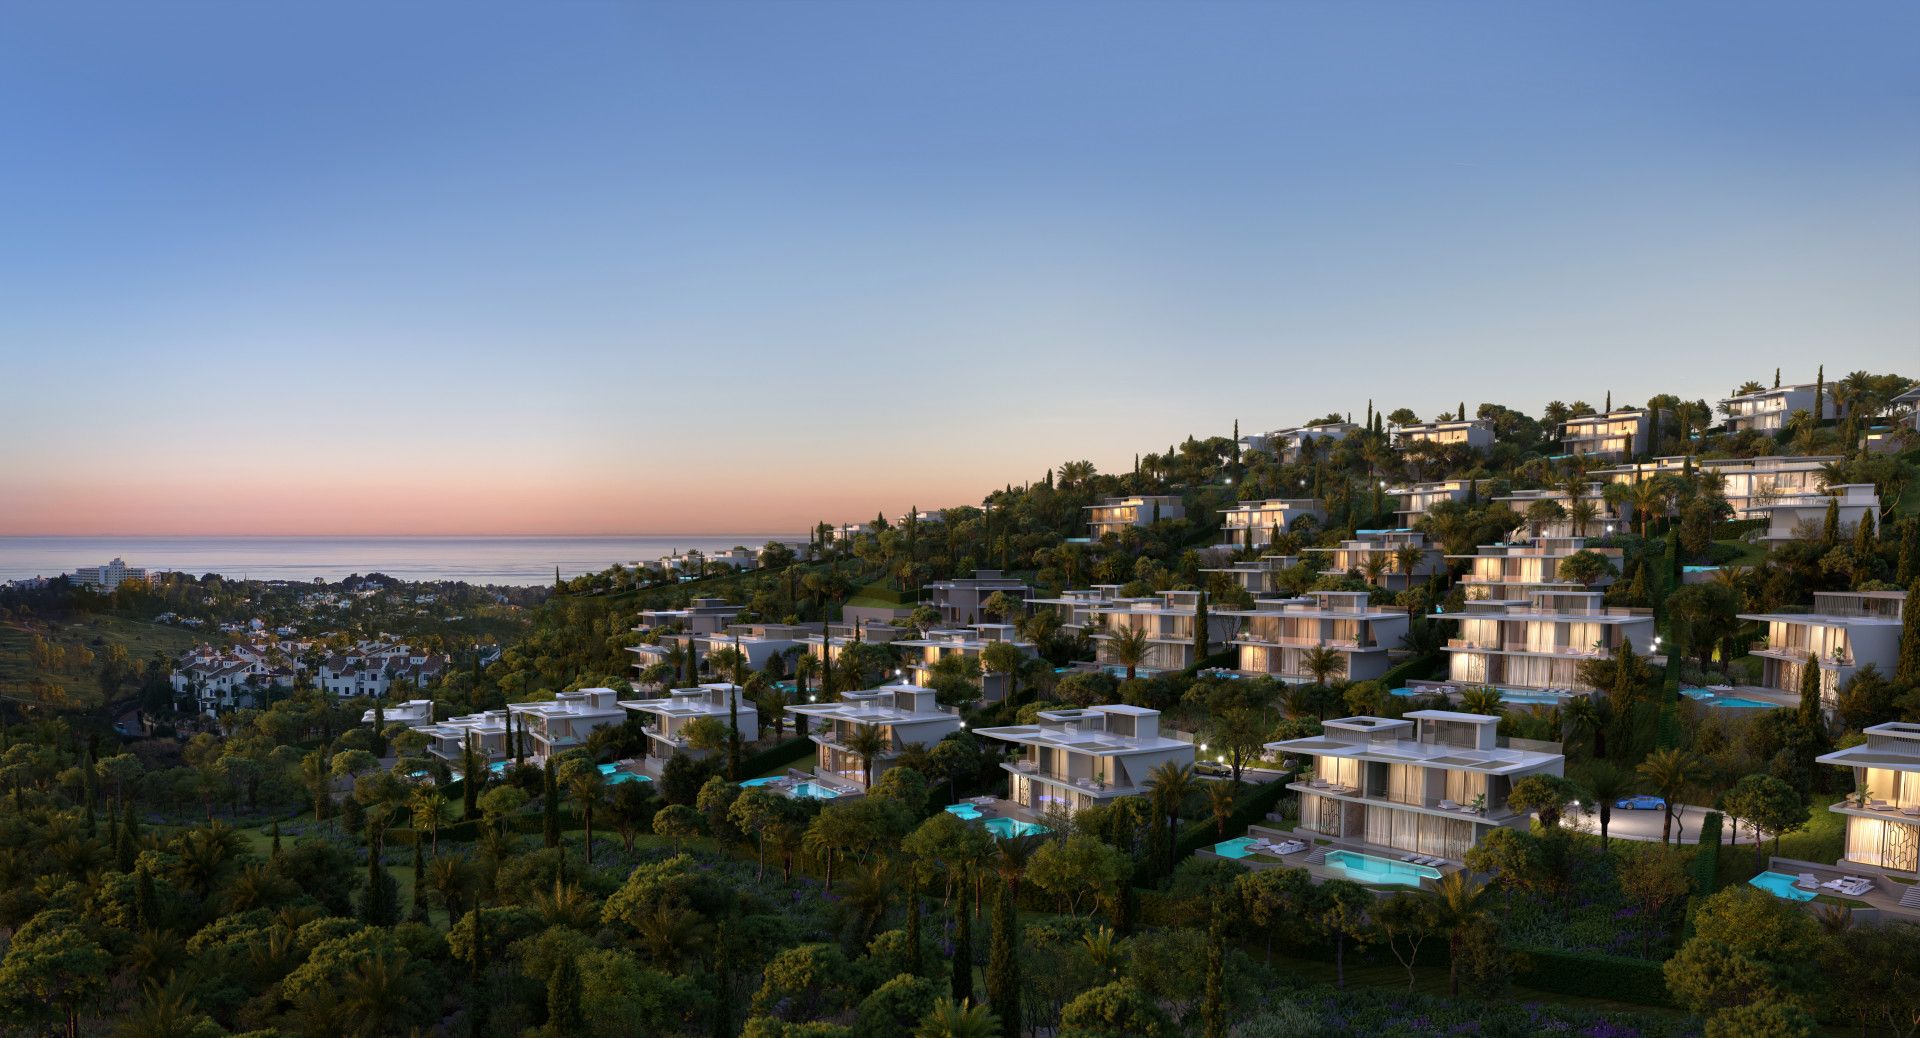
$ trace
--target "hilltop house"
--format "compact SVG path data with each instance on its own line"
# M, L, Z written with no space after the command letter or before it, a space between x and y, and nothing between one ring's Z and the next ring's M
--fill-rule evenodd
M1220 543L1215 547L1229 550L1266 548L1272 545L1276 534L1290 531L1296 522L1308 517L1317 526L1325 524L1326 511L1318 499L1300 498L1241 502L1233 507L1222 511L1223 523Z
M1728 432L1752 431L1772 434L1784 430L1791 415L1798 410L1813 412L1818 405L1823 420L1837 417L1832 394L1820 394L1823 399L1816 400L1817 384L1798 384L1778 387L1745 394L1737 394L1719 401L1718 407L1726 417L1725 426Z
M880 748L872 760L872 779L877 782L897 761L901 753L910 746L930 748L964 726L956 709L939 706L934 691L908 683L894 683L862 691L844 692L837 702L797 704L785 708L788 714L818 722L810 728L809 738L817 745L814 773L820 778L850 783L863 789L869 786L862 756L852 747L861 726L872 726L880 735Z
M1644 408L1623 408L1600 414L1587 415L1569 419L1562 424L1560 438L1567 452L1575 456L1612 457L1632 457L1646 452L1653 445L1649 442L1655 415ZM1663 408L1657 416L1662 428L1671 428L1672 414Z
M1499 717L1442 710L1416 710L1398 719L1352 717L1324 722L1322 735L1268 743L1270 754L1306 758L1311 769L1287 786L1300 795L1300 828L1344 844L1425 855L1460 862L1487 832L1502 826L1526 827L1530 817L1507 804L1513 784L1530 775L1562 775L1565 758L1548 744L1498 738Z
M1089 539L1098 542L1107 533L1119 533L1130 528L1145 528L1158 521L1184 518L1184 505L1179 495L1136 495L1129 497L1108 498L1097 504L1084 506L1088 513Z
M1242 447L1251 450L1276 453L1284 461L1297 460L1304 443L1315 442L1317 446L1341 440L1361 430L1357 424L1349 422L1335 422L1279 430L1242 437L1239 442Z
M1462 612L1432 614L1435 619L1459 622L1460 635L1447 641L1450 681L1522 689L1592 690L1578 675L1578 664L1591 659L1609 659L1629 640L1644 654L1654 642L1655 620L1650 609L1605 606L1602 592L1532 590L1525 601L1469 600Z
M1445 420L1391 427L1392 442L1397 447L1405 448L1417 443L1426 443L1445 446L1458 444L1477 449L1491 447L1495 441L1495 431L1491 421L1477 418L1465 420Z
M1764 661L1758 690L1799 697L1808 663L1819 667L1822 703L1828 709L1834 705L1838 690L1861 668L1873 664L1883 676L1895 674L1907 592L1880 591L1876 592L1814 592L1812 608L1807 612L1741 614L1738 619L1766 624L1767 638L1751 647L1751 655Z
M1040 711L1035 724L979 729L975 734L1015 745L1025 752L1002 766L1010 775L1008 800L1022 809L1041 815L1070 815L1082 809L1145 792L1153 769L1167 763L1180 767L1191 765L1195 758L1195 745L1159 734L1159 711L1134 706L1104 705L1089 708Z
M1356 681L1381 677L1389 668L1388 650L1400 646L1411 620L1405 611L1395 607L1370 605L1368 592L1315 591L1298 600L1260 600L1254 609L1221 611L1239 619L1239 633L1232 639L1239 652L1238 672L1248 675L1267 675L1295 685L1315 680L1305 663L1306 653L1315 648L1330 648L1340 655L1342 664L1337 676Z
M1815 758L1819 763L1852 769L1856 794L1832 804L1829 810L1846 818L1846 830L1842 860L1855 865L1920 877L1920 723L1888 722L1865 728L1866 741Z

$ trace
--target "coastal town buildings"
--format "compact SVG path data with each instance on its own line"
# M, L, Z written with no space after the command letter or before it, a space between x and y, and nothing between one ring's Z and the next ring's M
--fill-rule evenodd
M1166 764L1184 768L1195 762L1194 744L1159 734L1160 712L1136 706L1112 704L1087 708L1039 711L1033 724L978 729L974 734L1014 745L1023 752L1001 767L1009 773L1008 801L1035 815L1071 815L1083 809L1146 792L1154 769Z
M1443 710L1416 710L1394 719L1362 716L1326 721L1321 735L1267 743L1269 754L1304 760L1308 770L1287 786L1300 797L1300 829L1339 844L1424 855L1458 863L1491 830L1504 826L1526 827L1530 815L1508 804L1514 784L1531 775L1563 775L1565 760L1550 744L1499 738L1500 717Z
M337 698L364 696L386 697L396 681L412 688L423 688L443 674L451 658L411 647L405 643L381 640L363 640L344 650L329 653L318 665L315 682L324 691Z
M127 580L146 584L149 580L149 574L146 568L128 566L123 559L116 557L108 563L100 566L78 568L68 576L69 583L79 587L85 587L104 592L112 592Z

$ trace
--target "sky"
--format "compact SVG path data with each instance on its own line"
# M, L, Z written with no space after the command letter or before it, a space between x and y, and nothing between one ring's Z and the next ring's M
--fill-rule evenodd
M1907 3L659 3L0 3L0 534L726 533L977 502L986 490L1082 457L1109 471L1182 438L1287 426L1324 413L1494 402L1536 413L1547 400L1638 401L1660 391L1716 399L1745 379L1920 370L1920 6Z

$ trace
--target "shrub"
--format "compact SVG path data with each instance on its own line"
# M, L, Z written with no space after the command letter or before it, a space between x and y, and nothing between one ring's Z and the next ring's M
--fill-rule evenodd
M1526 948L1524 952L1525 967L1514 975L1514 981L1526 987L1559 994L1610 999L1663 1007L1671 1004L1660 962L1609 955Z

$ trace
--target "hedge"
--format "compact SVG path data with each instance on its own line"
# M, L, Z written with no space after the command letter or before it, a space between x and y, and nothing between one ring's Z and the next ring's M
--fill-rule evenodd
M1710 811L1704 816L1698 836L1698 850L1693 862L1696 896L1704 897L1714 893L1717 883L1721 845L1722 815L1719 811Z
M1747 533L1765 529L1769 521L1762 519L1728 520L1715 523L1711 533L1711 539L1717 541L1728 540L1742 537Z
M1378 680L1389 689L1405 687L1407 681L1413 679L1430 679L1436 677L1436 671L1441 659L1436 655L1427 655L1405 661L1390 668Z
M1644 1005L1666 1007L1671 1005L1661 962L1592 953L1571 952L1547 949L1521 948L1527 962L1513 977L1515 983L1534 989L1558 994L1608 999Z
M810 738L794 737L768 748L743 757L739 766L739 772L742 777L752 777L775 768L792 764L813 752L815 745Z
M1251 794L1238 799L1227 819L1227 838L1243 834L1248 826L1263 821L1286 792L1287 778L1281 778L1256 787ZM1176 839L1173 850L1173 860L1176 864L1203 847L1208 846L1222 839L1212 817L1208 815L1193 820Z

